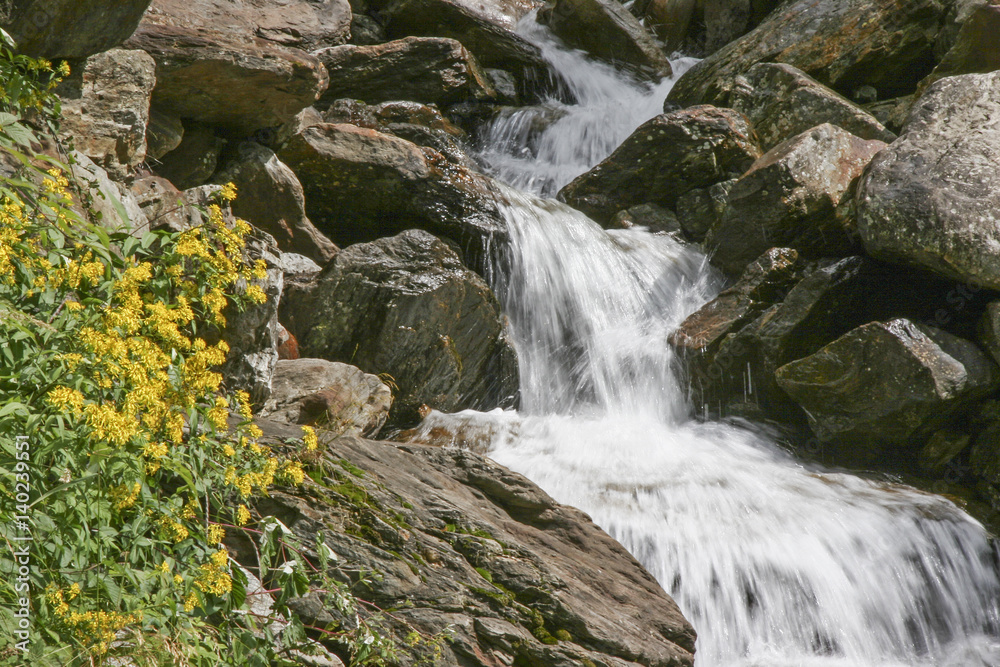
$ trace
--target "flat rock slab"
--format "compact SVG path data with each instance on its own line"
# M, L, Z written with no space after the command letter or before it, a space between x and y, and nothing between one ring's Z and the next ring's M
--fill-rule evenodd
M397 446L346 437L330 442L322 479L292 494L278 490L257 505L260 512L277 515L305 544L314 544L319 531L338 558L332 565L334 577L349 582L357 571L378 573L359 596L392 611L381 626L401 642L415 628L430 636L450 627L450 640L443 642L436 664L446 667L465 665L530 665L534 667L565 667L590 664L611 667L691 667L696 636L671 599L635 559L580 511L557 503L526 478L471 452L416 445ZM291 601L291 606L305 622L321 625L337 620L337 611L316 595ZM414 667L432 654L432 647L417 646L398 653L396 665ZM284 437L289 431L273 428L265 420L260 422L265 434Z
M314 54L326 67L331 83L319 102L327 104L341 98L357 99L371 104L396 100L406 100L428 104L444 105L466 101L485 101L496 95L485 74L472 55L456 39L421 37L409 37L373 46L346 45L319 50Z
M792 0L774 11L754 30L709 56L683 75L670 92L668 99L680 105L707 104L726 106L737 77L759 62L781 62L794 66L841 93L852 95L857 88L866 85L875 86L881 100L913 92L920 79L931 71L935 41L952 3L940 0Z
M847 256L856 247L853 202L855 183L876 153L886 146L882 141L861 139L833 125L823 124L788 140L761 157L731 188L721 217L709 232L705 245L713 252L712 261L726 272L737 275L755 258L772 246L794 247L804 254L814 256Z
M858 460L869 460L888 449L912 446L965 403L983 396L996 387L1000 375L994 363L972 343L937 329L902 319L875 322L858 327L809 356L789 363L776 370L777 383L808 412L811 427L820 440L846 443L855 453Z
M760 155L752 127L743 115L730 109L722 109L709 106L700 106L658 116L643 124L607 158L588 172L578 177L559 192L559 198L606 226L618 211L640 204L653 203L673 208L679 196L694 188L705 187L743 173Z
M858 187L858 227L867 251L875 257L928 269L945 277L1000 290L1000 168L1000 72L949 77L936 82L915 105L899 139L876 157Z
M113 48L121 44L133 33L150 4L150 0L15 0L6 3L3 28L13 37L21 53L37 57L75 59L85 58Z

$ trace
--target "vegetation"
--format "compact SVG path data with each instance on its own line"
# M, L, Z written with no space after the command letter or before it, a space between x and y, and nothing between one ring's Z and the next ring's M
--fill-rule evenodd
M30 610L29 664L75 665L102 664L126 655L137 665L282 665L292 649L308 650L307 634L340 644L355 664L381 664L391 657L393 647L362 620L349 589L326 576L329 550L321 541L305 549L278 520L263 517L251 526L253 499L274 483L301 484L305 475L298 460L279 457L260 441L247 393L227 390L217 369L229 350L220 335L228 313L263 301L264 264L248 259L243 240L251 229L244 221L225 222L222 205L237 194L230 186L206 212L203 225L184 232L112 233L87 218L67 168L36 149L54 135L59 109L51 90L68 69L14 54L9 42L0 52L0 346L0 536L6 548L0 550L0 662L24 664L25 656L16 645L19 602L28 599ZM260 577L274 601L270 609L251 608L250 581L222 543L241 531L257 549ZM284 603L312 589L320 591L347 622L337 627L304 629ZM302 449L316 448L315 434L308 431Z

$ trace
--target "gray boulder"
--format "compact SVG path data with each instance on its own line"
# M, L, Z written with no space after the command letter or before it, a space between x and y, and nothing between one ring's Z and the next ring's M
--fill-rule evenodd
M163 229L174 231L182 231L201 224L203 220L201 213L189 202L185 194L165 178L157 176L147 176L133 180L130 190L144 214L146 225L136 233L144 233L148 230Z
M620 210L648 202L673 208L678 198L691 189L705 187L743 173L761 155L752 128L743 115L730 109L701 106L658 116L643 124L607 158L588 172L578 177L559 192L559 198L604 225Z
M876 140L863 140L831 124L824 124L790 139L763 155L730 189L723 214L706 239L706 247L713 252L711 261L728 273L739 274L747 264L770 247L777 245L791 247L811 256L843 256L851 253L856 247L853 204L856 181L872 158L885 144Z
M824 123L835 125L863 139L871 139L891 143L897 136L890 132L869 112L790 65L778 63L757 63L737 83L730 97L731 106L745 115L752 122L763 150L767 151L785 140Z
M646 78L657 80L672 75L671 66L666 55L654 39L637 19L615 0L555 0L553 4L538 12L538 20L545 24L569 46L581 49L595 57L620 67L624 67Z
M376 376L367 374L351 365L319 359L302 358L293 360L279 360L275 365L271 394L260 413L261 417L293 424L315 424L336 436L351 433L374 438L387 419L392 401L391 389Z
M506 223L497 205L496 189L491 179L452 163L435 151L383 133L353 125L321 123L307 128L292 137L278 152L279 158L293 169L302 183L306 197L306 209L311 220L341 246L360 241L368 241L414 227L420 227L452 238L467 246L473 254L484 248L491 238L506 235Z
M971 74L941 79L916 104L900 138L875 158L858 187L858 228L867 251L875 257L928 269L945 277L1000 290L1000 169L1000 127L994 122L1000 113L1000 72L988 74Z
M934 82L945 77L971 73L987 73L1000 69L1000 4L991 1L989 4L981 4L971 9L971 13L962 24L954 45L945 55L928 77L922 81L917 94L921 94Z
M51 59L81 59L114 48L123 42L132 34L150 3L150 0L9 0L0 7L0 24L15 40L21 53Z
M671 90L668 99L682 106L697 104L726 105L737 78L758 62L778 62L792 65L841 93L850 96L859 88L866 85L874 87L880 99L909 94L929 71L934 58L934 45L951 3L945 0L828 0L790 0L775 10L756 29L704 59L683 75Z
M289 293L282 320L298 340L302 355L352 363L368 373L383 374L398 387L391 417L396 424L416 421L422 404L445 412L469 408L486 409L512 405L517 389L516 355L507 340L503 318L494 295L482 279L466 267L448 245L425 232L414 230L370 243L357 244L342 250L313 282Z
M252 13L256 36L273 43L309 52L345 43L350 35L352 14L350 3L346 0L245 0L246 9Z
M925 438L960 407L996 388L1000 376L994 363L972 343L939 330L903 319L873 322L853 330L811 355L784 365L776 371L777 383L808 412L811 428L820 440L838 443L847 448L856 460L867 461L894 449L911 448Z
M62 99L61 133L72 136L74 148L87 156L119 180L124 180L127 171L146 160L146 135L151 97L155 84L155 61L143 52L116 49L92 56L76 68L71 77L62 83L56 91Z
M373 46L344 45L320 50L314 54L325 66L329 75L330 84L320 100L320 104L328 104L334 100L348 98L374 103L396 100L407 100L429 104L448 104L466 101L483 101L495 96L495 92L473 56L456 39L421 37L407 37L401 39Z
M278 159L274 152L257 143L248 141L238 145L213 177L214 182L222 184L231 182L237 186L238 196L232 203L233 213L274 237L281 251L304 255L323 265L337 253L337 247L314 226L306 215L303 188L292 170Z

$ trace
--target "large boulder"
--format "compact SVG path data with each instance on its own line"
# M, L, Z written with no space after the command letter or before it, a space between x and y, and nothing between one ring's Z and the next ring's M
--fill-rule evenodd
M378 2L376 8L381 10L387 22L387 34L392 40L410 36L444 37L456 40L472 53L482 66L510 71L517 80L519 91L523 96L533 99L543 97L546 92L551 90L558 77L543 58L538 48L517 34L502 21L496 20L491 13L484 13L473 7L473 3L456 0L398 0L393 2Z
M781 4L781 0L704 0L703 13L703 21L705 30L704 51L708 54L713 53L753 29L763 21L769 13Z
M429 104L443 105L466 101L480 101L495 97L495 92L473 56L458 42L452 39L425 37L409 37L374 46L345 45L319 50L315 54L327 69L331 83L319 102L327 104L341 98L358 99L371 104L393 100L407 100Z
M203 219L201 214L184 193L165 178L153 175L135 179L130 187L130 191L144 214L145 226L136 230L139 235L149 230L164 229L179 232L201 224Z
M875 257L929 269L943 276L1000 290L1000 158L1000 128L995 121L1000 115L1000 72L986 74L970 74L943 79L934 84L916 104L900 138L878 155L872 162L858 188L858 227L867 251Z
M671 52L681 49L685 44L685 40L692 24L697 18L698 0L641 0L631 5L631 10L663 41L666 48Z
M346 0L245 0L246 10L251 11L256 36L271 42L309 52L345 43L350 36L352 16L350 3Z
M240 144L227 157L221 168L212 178L218 184L232 183L237 186L238 196L232 203L233 213L274 237L281 251L301 254L323 265L337 253L337 247L312 224L306 214L303 188L292 170L278 159L272 150L249 140Z
M392 609L378 629L407 650L400 650L392 664L407 667L430 664L553 667L600 665L608 667L692 667L695 633L657 582L625 549L578 510L557 503L527 479L481 456L461 449L373 442L346 436L326 444L318 468L324 476L299 490L277 489L255 504L259 514L278 516L302 544L315 544L319 535L336 556L329 559L329 573L339 581L356 584L358 571L380 573L367 579L364 598L380 609ZM291 600L289 604L305 624L320 627L346 620L321 593ZM298 435L295 429L261 420L260 425L271 442ZM233 544L233 557L253 568L256 556L251 542ZM426 637L448 637L444 642L412 642L414 629ZM367 607L358 609L364 617L372 613Z
M307 211L311 220L341 246L360 241L367 241L415 227L420 227L452 238L468 246L472 255L482 249L491 237L506 235L506 223L497 204L497 194L493 180L450 162L437 152L380 132L347 124L322 123L304 129L289 140L278 152L278 157L295 171L305 190Z
M658 79L673 74L667 57L656 41L636 18L620 3L615 0L556 0L552 5L539 12L537 19L545 24L569 46L581 49L595 57L620 67L625 67L646 78Z
M279 360L275 365L270 396L260 413L261 417L294 424L310 424L319 426L335 435L351 433L374 438L386 421L392 401L391 389L376 376L368 374L351 365L319 359L300 358L292 360Z
M763 150L769 150L783 141L824 123L835 125L863 139L874 139L889 143L897 137L889 131L869 112L790 65L779 63L757 63L734 88L730 100L732 108L746 115L753 125Z
M713 252L712 261L726 272L737 275L755 258L770 247L777 245L792 247L811 256L843 256L851 253L855 245L853 200L855 183L872 158L886 144L876 140L863 140L833 125L824 124L788 140L761 157L731 188L723 214L706 239L706 247Z
M971 13L962 25L954 44L927 78L921 82L919 92L923 92L933 82L945 77L971 73L987 73L1000 69L1000 0L993 0L988 4L982 4L973 8Z
M945 0L792 0L774 11L753 31L709 56L683 75L671 90L668 99L682 106L705 103L725 106L738 76L758 62L780 62L792 65L849 97L861 86L874 86L881 100L909 93L933 67L935 41L951 3Z
M784 365L776 371L777 383L808 412L811 428L820 440L840 444L858 461L869 461L894 449L913 448L959 408L970 401L983 396L996 387L1000 376L994 363L972 343L937 329L901 318L885 322L872 322L853 330L811 355Z
M316 58L303 51L257 38L253 9L221 0L155 0L127 45L150 53L157 63L157 82L152 105L163 113L220 127L242 135L287 123L301 110L314 102L327 85L325 68Z
M352 363L366 372L384 375L398 387L391 419L397 423L416 422L421 405L441 410L486 409L512 405L517 389L516 356L507 339L499 304L484 280L463 265L449 245L422 231L412 230L399 235L345 248L329 263L315 281L289 294L282 319L298 340L302 355Z
M123 42L132 34L150 3L150 0L9 0L0 7L0 26L14 38L21 53L51 59L81 59L114 48Z
M743 173L761 155L752 128L744 116L730 109L700 106L658 116L643 124L607 158L588 172L578 177L560 191L559 198L603 224L607 224L618 211L637 204L654 203L673 208L678 197L694 188L705 187Z
M115 49L89 57L56 91L62 99L61 132L72 137L75 149L86 155L114 176L122 181L127 170L146 160L146 131L149 118L150 101L155 82L155 61L144 52Z

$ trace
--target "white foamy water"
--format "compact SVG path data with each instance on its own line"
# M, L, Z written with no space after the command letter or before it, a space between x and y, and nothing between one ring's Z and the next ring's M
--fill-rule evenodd
M519 412L432 414L422 427L426 433L438 426L469 433L499 462L528 476L560 501L581 507L624 545L657 577L698 631L696 664L700 667L981 667L1000 665L1000 591L994 553L980 525L944 499L901 486L806 468L776 447L762 432L727 424L694 422L666 335L719 289L720 283L699 253L671 238L637 230L608 232L563 204L511 191L506 206L512 239L495 286L512 321L522 376L522 405ZM617 86L594 85L615 95L613 102L579 96L584 106L577 115L579 139L565 126L551 126L546 160L496 166L498 176L542 193L565 182L611 149L592 138L628 135L643 114L607 114L600 110L614 105L655 115L670 83L651 90L620 79ZM524 31L571 82L600 81L609 71L558 48L533 25Z

